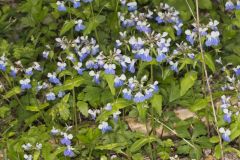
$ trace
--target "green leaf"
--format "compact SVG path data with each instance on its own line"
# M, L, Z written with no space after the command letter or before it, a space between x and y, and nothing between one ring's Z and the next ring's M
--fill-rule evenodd
M218 143L219 141L219 137L218 136L214 136L209 139L211 143Z
M104 121L108 119L108 117L119 110L131 105L132 105L132 103L124 99L119 98L114 104L113 102L112 109L111 111L107 111L105 110L98 116L97 121Z
M191 71L187 73L186 73L183 79L181 80L180 85L181 86L180 93L181 96L185 95L188 90L193 86L195 81L196 81L197 77L197 72Z
M162 96L160 95L154 95L152 99L151 100L152 107L154 108L154 109L158 114L159 115L161 116L162 112Z
M138 140L134 143L132 144L130 148L130 152L134 153L135 152L139 151L142 147L148 143L150 143L157 140L156 138L151 136L151 137L142 138Z
M218 159L222 158L221 157L221 148L219 144L215 146L214 152L214 156Z
M66 80L64 84L60 86L58 86L54 88L53 89L55 93L58 93L60 91L71 90L75 88L73 87L78 87L82 84L83 84L85 80L81 77L76 77L78 78L70 79Z
M211 0L200 0L199 3L199 8L202 9L212 9L212 4Z
M38 110L40 109L36 106L26 106L26 108L25 109L29 111L36 112L40 111Z
M80 112L86 117L88 116L88 103L82 101L78 101L77 104L77 106Z
M94 30L102 23L106 20L106 17L102 15L98 15L94 17L88 20L90 21L86 24L86 28L83 33L84 35L88 35L89 34Z
M206 64L211 70L213 72L217 71L216 70L214 62L211 55L207 53L205 53L204 57L205 55L205 60Z
M147 106L143 103L138 103L137 106L139 116L140 120L145 121L146 120L147 112Z
M3 97L5 99L7 99L11 97L20 93L21 93L21 88L19 87L14 87L14 88L7 92Z
M127 143L126 142L124 143L113 143L99 146L96 146L95 149L104 150L113 150L114 148L126 146Z
M40 155L40 151L35 151L33 156L33 160L38 160Z
M191 111L196 112L203 109L208 105L209 101L210 100L206 98L204 99L197 99L194 103L190 108Z
M172 102L177 99L180 98L180 92L179 85L174 82L176 81L172 81L171 84L171 86L169 96L169 102Z
M2 106L1 108L0 106L0 117L3 118L4 118L6 113L10 110L10 108L6 106Z
M106 80L111 91L112 95L115 95L115 91L114 82L114 75L105 74L104 77Z
M73 20L69 21L65 21L65 22L63 26L60 31L60 36L61 36L68 31L75 25L75 21Z

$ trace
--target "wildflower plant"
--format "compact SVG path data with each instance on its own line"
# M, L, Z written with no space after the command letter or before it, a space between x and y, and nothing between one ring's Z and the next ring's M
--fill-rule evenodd
M236 146L240 135L239 120L240 78L239 46L239 15L240 1L227 0L224 5L208 0L199 1L181 0L175 2L167 0L163 3L157 0L152 1L116 0L111 1L87 0L65 0L48 2L44 0L27 0L19 4L20 27L13 23L8 25L16 29L27 28L28 36L18 33L22 41L11 46L6 40L0 39L0 88L1 98L0 117L4 119L0 136L3 141L0 150L4 149L4 156L9 159L19 158L28 160L35 159L140 159L147 157L151 159L172 159L177 154L195 159L202 159L204 149L211 149L216 158L224 158L225 152L240 152ZM184 108L195 116L183 118L177 115L178 108ZM144 126L142 131L134 131L133 119ZM167 139L164 134L173 134L176 139ZM11 40L6 33L4 39ZM8 7L2 9L4 15ZM218 13L224 16L217 16Z

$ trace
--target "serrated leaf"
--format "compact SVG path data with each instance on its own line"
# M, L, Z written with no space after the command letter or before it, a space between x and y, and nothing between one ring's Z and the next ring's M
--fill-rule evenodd
M66 21L60 31L60 36L61 36L65 33L71 29L72 29L75 24L75 21L73 20L69 20L71 21Z
M132 144L130 148L130 152L134 153L135 152L139 151L143 146L147 144L157 140L155 137L145 137L147 138L142 138L138 140L134 143Z
M181 86L180 93L181 96L185 95L188 90L193 86L197 78L197 72L193 71L189 71L191 72L187 72L182 80L181 79L180 86Z

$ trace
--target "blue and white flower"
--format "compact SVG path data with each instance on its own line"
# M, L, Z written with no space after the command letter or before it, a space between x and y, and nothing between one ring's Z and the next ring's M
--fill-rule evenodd
M47 77L48 77L50 82L56 84L60 84L60 80L56 77L56 73L54 72L52 73L48 73Z
M233 68L234 72L235 72L236 76L240 76L240 65L236 66L238 67Z
M58 69L57 67L58 71L62 71L66 69L67 64L64 62L57 62Z
M80 0L71 0L72 4L73 2L73 7L75 8L79 8L81 5Z
M30 83L30 79L23 79L25 80L20 80L21 88L22 90L29 89L32 87Z
M136 10L137 8L137 3L135 2L129 2L128 4L127 2L128 11L130 11L131 12Z
M38 62L34 62L33 67L32 68L37 71L42 71L42 68Z
M96 109L95 110L89 109L88 111L88 115L89 113L91 117L94 121L96 118L97 114L101 113L100 112L100 110Z
M56 97L54 93L52 92L50 92L46 94L46 98L48 101L52 101L56 99Z
M125 89L127 88L123 89L122 94L123 92L123 98L128 99L126 100L131 100L132 98L132 91L129 89Z
M114 86L116 87L120 87L124 85L124 81L126 80L126 77L123 73L120 77L118 76L115 77L114 82Z
M68 145L66 149L64 151L64 156L67 157L74 157L74 151L73 153L74 148L69 145Z
M231 140L229 136L231 135L231 131L228 129L225 130L222 126L219 130L219 131L222 135L222 139L227 142L230 142Z
M86 28L84 24L83 26L83 22L80 18L79 20L75 21L76 26L75 27L75 31L79 32L80 31L84 30Z
M135 37L131 37L129 40L129 44L131 45L132 50L139 50L143 47L145 42L140 38L140 37L136 39Z
M28 151L32 149L32 145L29 143L25 143L27 144L23 144L22 147L24 151Z
M7 65L5 58L3 58L3 55L0 60L0 70L2 71L6 71L6 67Z
M24 160L33 160L33 156L29 154L24 154L24 158L23 156Z
M122 113L119 111L115 112L114 111L113 116L114 122L117 122L119 118L119 115Z
M167 60L167 56L162 52L158 49L158 54L156 58L157 62L161 62L165 60L166 58Z
M240 1L238 0L236 6L236 10L240 10Z
M69 54L66 58L72 62L74 63L76 60L74 56L74 54Z
M103 133L104 133L108 132L112 130L112 128L113 127L109 126L108 122L103 121L103 122L100 123L98 127L102 132Z
M225 5L225 9L226 11L230 11L234 10L235 7L232 1L230 0L228 0Z
M107 74L115 74L116 65L114 64L105 64L104 67L106 75Z
M175 63L171 61L169 63L171 67L169 68L173 71L178 72L178 62L175 62Z
M56 3L58 8L56 8L60 11L66 11L66 9L65 5L63 1L57 1L57 3Z
M36 143L36 148L37 150L41 150L42 148L42 144L40 143Z
M65 94L65 92L61 91L59 91L58 94L58 98L62 98Z
M77 65L74 66L74 69L77 70L78 74L81 75L82 75L84 70L86 69L82 68L82 63L80 62L78 62Z
M15 78L18 71L18 69L13 66L11 66L10 69L10 75Z
M48 59L49 53L49 51L43 51L42 55L44 57L42 58Z
M72 134L62 133L61 133L63 136L64 137L60 140L61 144L68 146L71 145L71 141L73 137L73 135Z
M109 103L103 108L107 111L111 111L112 109L112 105Z
M231 123L231 120L232 112L230 111L226 108L224 110L223 108L224 116L224 121L230 123Z
M25 70L25 74L29 76L33 75L33 71L32 73L33 68L31 67L30 67Z
M164 18L164 14L162 12L158 12L157 14L158 16L154 19L156 20L158 24L164 23L165 22Z
M210 20L209 24L208 22L208 27L212 29L210 30L217 31L218 29L218 27L217 27L219 23L217 20L212 21L214 20Z
M137 92L133 99L134 102L137 103L144 102L145 101L145 97L141 92Z
M145 21L138 21L136 27L136 28L139 32L150 33L151 31L150 24L146 24L148 23Z
M96 84L100 84L100 72L98 71L99 72L90 71L89 74L92 78L93 76L93 80Z
M85 3L90 3L94 0L81 0Z
M141 49L138 51L136 51L135 58L140 59L143 61L149 62L152 61L152 58L149 53L150 53L150 50L148 49Z
M186 36L186 40L192 45L194 44L196 36L197 36L196 33L189 30L186 30L185 32Z
M205 43L207 47L208 45L208 47L211 46L217 46L220 42L219 37L220 33L217 31L212 31L210 35L207 35L207 39Z
M56 135L61 132L59 131L61 130L59 130L54 127L51 129L51 133L52 135Z

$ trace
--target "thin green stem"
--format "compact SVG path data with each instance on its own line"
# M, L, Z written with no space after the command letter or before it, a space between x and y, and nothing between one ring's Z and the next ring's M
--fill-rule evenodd
M73 104L73 118L75 126L75 130L77 134L78 125L77 116L77 110L76 106L77 108L76 104L75 93L75 89L72 90Z
M193 145L195 144L193 144L189 141L184 138L182 138L182 137L178 135L178 133L164 123L154 117L153 117L156 122L162 125L162 126L166 128L174 134L180 138L184 141L190 146L194 149L197 150L197 148ZM150 114L148 115L151 117L152 117Z

